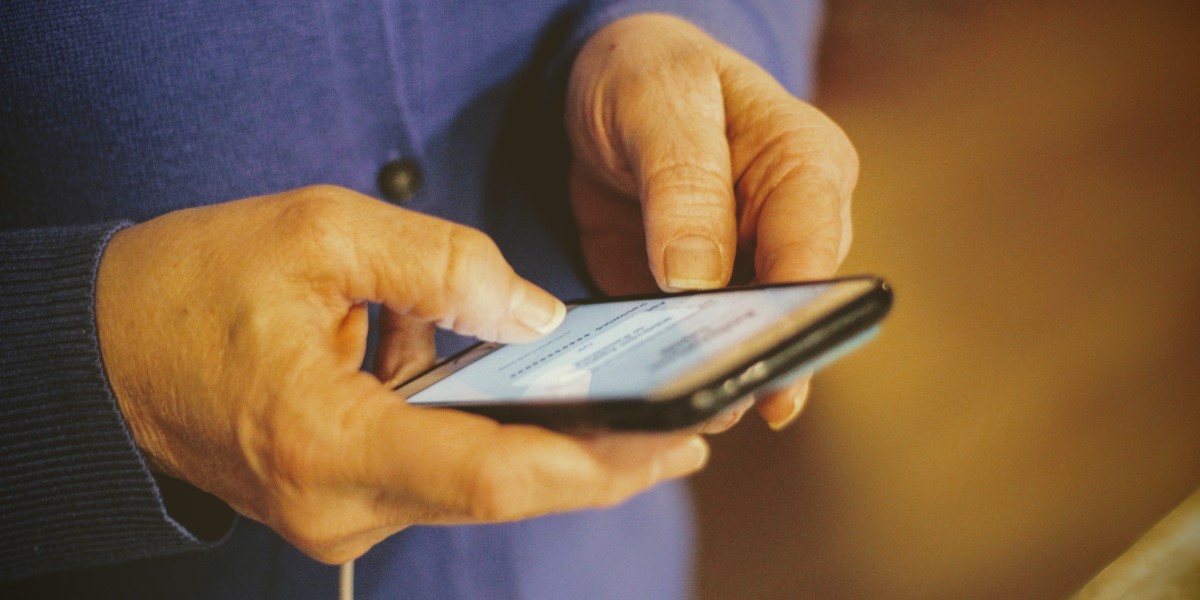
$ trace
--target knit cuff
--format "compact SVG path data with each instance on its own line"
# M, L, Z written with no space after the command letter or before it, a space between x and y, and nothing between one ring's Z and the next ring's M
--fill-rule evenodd
M228 507L193 488L180 492L185 506L194 506L197 497L206 514L204 532L192 531L170 515L164 505L163 494L129 434L103 369L95 320L95 284L100 258L109 238L128 223L109 223L90 226L0 233L0 413L0 579L13 579L50 571L103 564L209 547L229 532L234 515Z

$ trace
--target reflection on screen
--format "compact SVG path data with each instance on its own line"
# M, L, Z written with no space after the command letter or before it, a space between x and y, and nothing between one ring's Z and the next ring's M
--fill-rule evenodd
M408 397L411 403L445 403L505 399L644 398L651 391L773 326L779 319L821 294L829 284L738 291L575 306L569 311L562 325L547 337L532 343L504 346L446 378Z

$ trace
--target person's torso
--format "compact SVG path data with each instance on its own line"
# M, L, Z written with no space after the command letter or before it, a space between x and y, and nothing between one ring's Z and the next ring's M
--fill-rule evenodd
M494 235L519 271L563 297L585 293L553 224L566 213L559 117L546 108L544 78L567 3L525 1L405 2L295 0L286 2L13 2L4 4L0 47L0 229L51 227L120 219L140 221L178 209L328 182L382 198L377 182L380 168L401 158L419 167L421 184L403 206L484 228ZM360 561L359 589L410 597L564 597L574 589L585 596L619 598L621 594L679 596L687 588L690 516L683 487L671 483L615 510L484 527L414 528L387 541ZM99 596L258 597L329 596L335 591L336 571L305 558L259 525L243 522L227 544L211 552L162 558L41 578L40 583Z

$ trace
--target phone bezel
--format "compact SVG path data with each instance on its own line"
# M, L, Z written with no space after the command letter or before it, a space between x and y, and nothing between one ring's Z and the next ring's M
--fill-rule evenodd
M527 423L572 432L595 430L660 431L679 429L701 423L736 401L758 391L780 384L780 380L810 367L872 331L890 309L893 296L890 286L877 276L858 276L811 282L756 285L668 294L651 294L581 300L570 304L578 305L721 293L733 290L760 289L802 285L833 284L829 289L785 318L789 327L772 328L769 341L756 337L709 364L655 390L647 398L504 400L444 403L420 403L422 407L453 408L485 416L503 423ZM480 349L502 346L485 342L469 347L394 388L412 395L488 354Z

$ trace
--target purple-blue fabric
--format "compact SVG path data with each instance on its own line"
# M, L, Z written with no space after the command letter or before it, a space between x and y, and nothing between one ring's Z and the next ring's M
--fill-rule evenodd
M808 92L819 7L799 0L470 1L350 0L111 2L12 0L0 7L0 442L0 581L0 596L331 598L337 593L337 570L308 559L265 528L246 519L206 532L163 506L164 484L151 475L126 430L103 372L93 315L95 270L107 239L119 228L174 210L326 182L377 196L376 173L390 159L413 158L423 171L423 185L407 207L481 228L493 235L517 271L565 299L590 293L577 263L563 181L568 153L560 122L566 72L579 45L598 28L624 15L652 11L682 15L761 64L798 95ZM379 545L356 563L358 598L675 598L689 595L693 534L686 488L668 483L613 509L560 515L501 525L410 528ZM464 342L441 335L445 353Z

